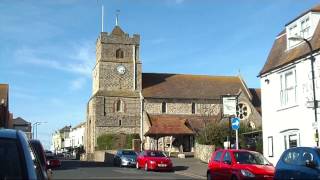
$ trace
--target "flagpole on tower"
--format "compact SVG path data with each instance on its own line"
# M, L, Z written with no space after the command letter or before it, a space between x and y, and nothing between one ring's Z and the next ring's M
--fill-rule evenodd
M119 17L120 10L116 10L116 25L117 27L119 23L119 19L118 21Z
M101 25L102 23L101 32L104 32L104 6L102 3L102 13L101 11L102 15L102 19L101 17L102 20Z

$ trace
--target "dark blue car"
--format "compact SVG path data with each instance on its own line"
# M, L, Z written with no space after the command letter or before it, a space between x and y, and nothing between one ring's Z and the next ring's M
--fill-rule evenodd
M297 148L292 148L285 151L280 158L276 166L276 169L274 179L279 180L286 179L290 180L295 179L320 179L320 149L315 147L295 147Z

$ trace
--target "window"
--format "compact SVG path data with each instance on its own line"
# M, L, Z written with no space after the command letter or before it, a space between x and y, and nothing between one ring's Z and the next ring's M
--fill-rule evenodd
M295 150L288 150L286 154L283 157L283 161L288 164L299 165L300 151L297 149L293 149Z
M297 134L292 134L294 135L289 135L289 148L293 148L298 146L298 141Z
M195 103L192 103L192 114L195 114Z
M166 102L162 102L162 113L166 113L167 109L166 111Z
M268 138L268 155L269 157L273 157L273 138L274 137L270 136Z
M306 38L308 38L310 35L310 24L309 17L301 21L301 37Z
M292 69L281 74L280 77L280 102L281 106L287 106L294 105L296 102L296 74L294 69Z
M297 24L295 24L290 27L289 28L289 36L287 37L296 37L300 35L299 28L298 30ZM289 41L288 45L289 43L289 47L292 47L298 44L299 42L300 41L289 40L288 43Z
M284 150L285 150L296 147L300 146L300 136L299 129L288 129L281 132L283 134L284 140Z
M118 122L120 127L122 124L122 120L118 120L120 121Z
M229 152L226 152L223 159L224 162L231 162L231 157Z
M121 100L118 100L116 103L116 111L119 112L123 112L123 104Z
M218 151L215 156L214 159L214 161L220 161L222 155L222 151Z
M241 120L244 120L248 118L250 113L250 109L248 105L245 103L242 102L240 103L236 106L236 113L237 117Z
M121 49L117 49L116 52L116 58L118 59L119 58L123 58L124 57L124 53Z

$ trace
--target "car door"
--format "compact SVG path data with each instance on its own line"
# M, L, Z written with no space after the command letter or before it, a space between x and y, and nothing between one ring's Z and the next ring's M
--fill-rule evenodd
M220 168L221 159L222 159L223 150L220 150L216 151L211 161L211 165L210 170L212 176L212 180L213 179L217 180L222 179Z
M275 179L286 179L290 180L299 179L300 175L299 169L301 168L300 158L301 156L301 152L299 148L294 148L286 151L280 159L276 167Z
M231 179L232 173L232 163L231 156L229 151L225 151L223 155L222 160L220 164L220 170L219 170L221 173L221 178L224 179Z
M317 159L318 154L312 149L308 148L302 148L301 151L301 157L299 161L300 166L301 166L298 171L298 179L320 179L320 172L318 168L319 166L318 157ZM309 163L307 166L307 162Z
M143 167L144 165L144 156L145 152L143 151L138 155L137 160L137 162L139 166L139 167Z

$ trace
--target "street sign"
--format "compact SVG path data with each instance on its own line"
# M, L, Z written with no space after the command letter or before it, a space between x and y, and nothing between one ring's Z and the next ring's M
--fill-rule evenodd
M235 117L231 119L231 123L233 131L234 130L238 130L240 126L240 122L239 118Z
M224 116L231 116L236 114L236 108L237 100L237 96L223 96L222 98L223 108L223 112Z

